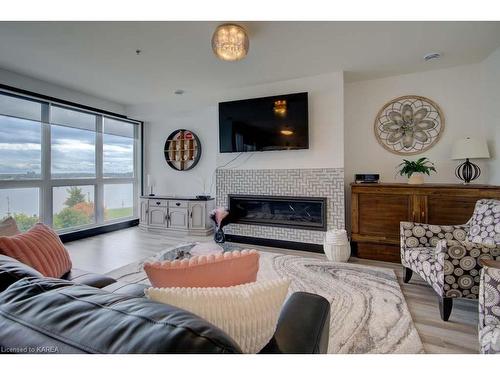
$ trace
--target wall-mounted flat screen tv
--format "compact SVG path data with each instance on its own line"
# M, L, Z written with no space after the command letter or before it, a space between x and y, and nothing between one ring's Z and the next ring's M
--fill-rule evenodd
M308 133L308 93L299 93L219 103L219 137L221 153L307 149L309 144Z

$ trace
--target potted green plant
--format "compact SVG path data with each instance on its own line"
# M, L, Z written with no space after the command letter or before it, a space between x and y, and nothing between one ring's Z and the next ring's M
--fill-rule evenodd
M434 165L427 157L423 157L415 161L405 160L397 166L398 172L401 176L405 176L408 177L408 184L424 184L424 174L430 175L431 172L436 172Z

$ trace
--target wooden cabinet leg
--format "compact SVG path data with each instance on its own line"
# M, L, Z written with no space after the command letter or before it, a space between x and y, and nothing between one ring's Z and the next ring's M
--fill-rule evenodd
M453 304L453 298L447 297L442 297L444 298L439 298L439 308L441 317L443 321L448 321L450 315L452 310Z
M413 272L410 268L404 267L404 283L409 283L410 280L413 274Z

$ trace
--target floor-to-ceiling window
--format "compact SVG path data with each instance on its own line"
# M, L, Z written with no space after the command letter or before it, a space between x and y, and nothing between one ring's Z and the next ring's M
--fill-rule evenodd
M70 232L128 220L138 217L137 198L140 192L140 123L96 111L80 109L76 106L63 105L54 101L40 100L36 98L0 91L0 219L9 215L15 218L21 230L26 230L39 221L50 225L61 233Z

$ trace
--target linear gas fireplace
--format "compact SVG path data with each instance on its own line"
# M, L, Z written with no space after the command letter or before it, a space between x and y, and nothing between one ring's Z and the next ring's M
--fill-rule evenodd
M232 223L293 228L322 231L326 231L327 227L327 199L318 197L267 196L257 195L233 195L229 194L229 207Z

